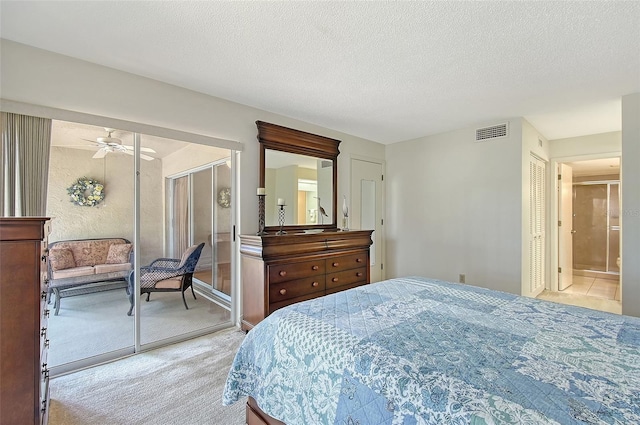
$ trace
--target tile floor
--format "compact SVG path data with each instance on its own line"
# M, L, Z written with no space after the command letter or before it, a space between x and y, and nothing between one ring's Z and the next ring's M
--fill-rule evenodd
M620 301L620 286L618 281L614 280L576 275L573 275L573 284L561 292L567 294L577 294L612 300Z
M563 291L553 292L545 290L536 298L564 304L574 305L617 314L621 314L620 287L618 280L604 279L601 277L577 275L573 275L573 284Z

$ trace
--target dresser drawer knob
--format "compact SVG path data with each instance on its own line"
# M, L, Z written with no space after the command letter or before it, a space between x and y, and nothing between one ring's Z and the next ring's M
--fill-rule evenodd
M315 281L313 282L312 283L312 287L316 287L320 284L319 283Z
M286 276L287 272L283 270L279 272L279 275L282 277Z
M312 265L312 270L317 271L319 268L319 266L315 265L313 267Z
M356 261L358 263L362 263L363 261L363 259L361 258L357 258Z
M339 263L338 262L334 262L332 265L334 266L332 267L338 267L339 265Z
M357 272L356 275L358 277L360 277L364 274L361 272Z
M285 295L287 291L287 290L283 288L283 290L282 288L279 292L281 295Z
M333 277L335 278L332 278L332 282L338 282L339 279L337 277Z

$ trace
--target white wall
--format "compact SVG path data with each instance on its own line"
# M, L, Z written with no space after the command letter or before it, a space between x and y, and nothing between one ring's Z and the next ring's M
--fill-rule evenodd
M621 212L622 266L621 276L622 282L622 313L627 315L640 316L640 261L638 261L640 250L640 168L639 164L640 156L640 93L635 93L622 97L622 159L621 176L622 198Z
M622 144L622 132L610 132L584 136L560 139L554 139L549 142L549 156L554 159L559 158L569 158L578 156L582 156L606 154L614 152L620 152Z
M106 174L103 160L92 159L93 151L56 147L52 147L50 156L47 213L53 219L50 242L72 239L101 238L122 237L133 241L133 162L130 157L114 153L106 156ZM162 220L163 208L162 197L157 195L162 193L161 164L159 160L141 163L141 177L144 187L141 197L142 212L141 217L141 226L143 230L141 241L142 264L147 264L151 260L162 256ZM105 199L95 207L78 206L71 203L66 189L81 177L95 178L105 185Z
M510 119L510 137L486 142L475 142L475 127L389 145L386 151L386 199L387 277L419 275L458 282L459 274L465 273L467 283L517 294L521 293L522 209L522 119Z

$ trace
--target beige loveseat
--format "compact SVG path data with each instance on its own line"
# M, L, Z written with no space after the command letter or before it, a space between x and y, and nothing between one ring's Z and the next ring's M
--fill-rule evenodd
M99 291L121 287L126 287L126 278L132 268L133 262L131 244L126 238L108 238L106 239L93 239L71 240L54 242L49 245L49 259L48 263L49 283L49 302L52 293L55 297L55 314L58 315L60 304L60 299L67 296Z

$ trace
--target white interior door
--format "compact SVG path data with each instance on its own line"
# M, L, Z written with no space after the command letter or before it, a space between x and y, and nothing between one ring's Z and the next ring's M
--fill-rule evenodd
M572 168L566 164L559 164L559 173L560 177L559 186L559 215L560 219L559 228L559 245L558 250L559 254L558 265L559 263L558 280L558 290L562 291L572 285L573 271L573 197Z
M381 281L383 277L382 250L381 244L382 226L382 164L351 158L351 200L352 210L349 216L350 221L349 225L351 229L374 230L372 237L373 243L370 249L370 272L371 282Z

